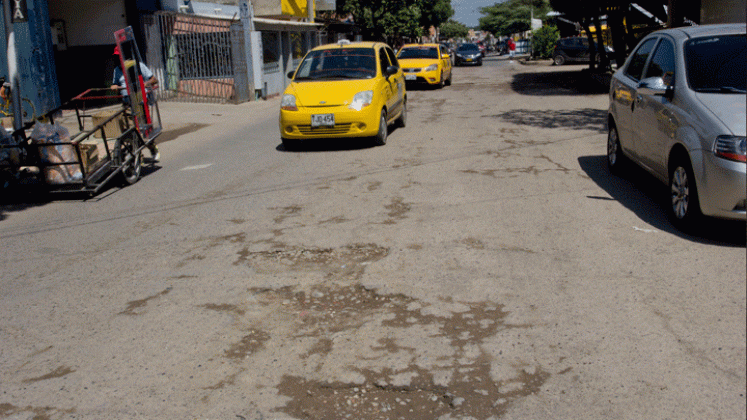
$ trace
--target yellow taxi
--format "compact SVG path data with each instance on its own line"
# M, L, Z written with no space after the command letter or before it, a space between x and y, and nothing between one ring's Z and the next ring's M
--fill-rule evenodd
M424 44L405 44L398 52L397 57L404 72L406 82L421 83L425 83L429 85L436 85L440 87L451 84L452 80L452 65L450 56L446 50L442 45L434 43L428 43Z
M309 140L319 139L372 137L377 145L383 145L387 141L389 125L396 123L400 126L405 127L407 114L406 103L407 97L403 73L391 48L384 43L368 42L352 42L344 40L337 43L317 47L308 52L296 70L288 74L291 82L282 95L279 122L280 135L285 148L291 149Z

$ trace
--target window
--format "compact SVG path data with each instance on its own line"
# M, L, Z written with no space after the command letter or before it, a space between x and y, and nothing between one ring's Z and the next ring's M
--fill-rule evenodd
M310 52L301 63L294 80L298 81L303 80L336 79L362 79L373 78L376 74L376 61L373 49L367 48L344 48L340 49L318 50Z
M646 71L645 78L655 77L659 77L663 78L667 86L672 86L674 79L675 62L674 55L674 48L671 42L666 39L662 39L657 48Z
M406 59L436 59L439 57L438 54L437 47L409 47L401 50L399 54L399 58Z
M385 46L385 50L388 57L392 65L397 67L399 68L400 66L393 51L389 48L386 48Z
M684 55L688 78L688 83L693 90L704 92L743 93L747 87L747 41L747 35L728 35L693 39L687 42L684 47Z
M389 60L386 53L385 54L384 48L380 48L379 53L379 58L380 62L381 72L385 77L386 75L386 70L390 64Z
M651 38L643 43L636 51L632 57L626 70L625 74L636 81L640 80L647 60L656 43L657 38Z

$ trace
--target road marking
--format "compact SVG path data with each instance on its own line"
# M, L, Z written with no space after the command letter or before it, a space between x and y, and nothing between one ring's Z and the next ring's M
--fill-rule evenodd
M635 231L640 231L646 233L657 233L657 231L655 230L649 229L645 229L637 227L633 226L635 227L633 227Z
M207 168L213 165L211 162L210 164L206 164L190 166L182 168L181 171L196 170L203 169Z

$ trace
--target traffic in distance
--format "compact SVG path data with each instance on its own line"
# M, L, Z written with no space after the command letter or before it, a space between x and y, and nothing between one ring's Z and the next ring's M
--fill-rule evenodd
M746 220L746 140L745 125L747 57L747 37L744 25L703 25L695 27L670 29L654 32L643 39L613 75L609 93L607 160L610 173L621 174L628 163L639 165L667 185L668 213L674 225L688 231L704 216L733 220ZM396 54L387 44L343 41L317 47L306 55L297 70L288 74L292 80L282 96L279 123L280 136L286 149L292 149L304 142L330 138L369 139L376 145L385 145L391 125L405 127L407 115L407 85L416 84L439 87L453 83L453 65L481 65L484 54L476 44L462 44L453 52L444 44L406 44ZM558 65L568 62L571 54L562 48L571 41L559 40L553 61ZM573 52L574 60L589 60L577 52Z

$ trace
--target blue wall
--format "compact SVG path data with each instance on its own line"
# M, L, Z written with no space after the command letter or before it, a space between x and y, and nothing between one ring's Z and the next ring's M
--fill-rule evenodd
M37 115L42 115L60 106L60 99L57 75L55 65L47 0L27 0L28 12L28 22L18 23L13 24L16 42L16 47L22 99L27 99L32 103ZM8 77L4 17L0 21L0 76ZM67 65L84 66L87 63L71 63ZM0 17L4 11L0 9Z

